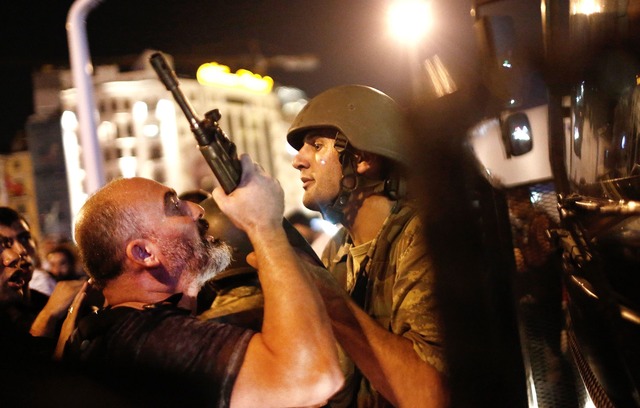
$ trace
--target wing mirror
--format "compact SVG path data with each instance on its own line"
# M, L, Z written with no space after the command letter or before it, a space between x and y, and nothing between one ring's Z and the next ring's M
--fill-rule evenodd
M527 153L531 151L533 146L531 127L528 117L525 113L519 112L507 115L502 121L502 137L508 159L512 156L519 156Z

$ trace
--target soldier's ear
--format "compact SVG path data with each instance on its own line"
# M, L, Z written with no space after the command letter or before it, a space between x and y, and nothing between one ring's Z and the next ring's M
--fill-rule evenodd
M377 174L380 170L382 163L379 156L366 152L361 152L356 155L357 159L357 163L356 170L358 174L369 174L373 173Z
M157 250L154 244L144 239L136 239L131 241L127 244L126 251L127 258L139 265L148 268L158 266L160 263L156 256Z

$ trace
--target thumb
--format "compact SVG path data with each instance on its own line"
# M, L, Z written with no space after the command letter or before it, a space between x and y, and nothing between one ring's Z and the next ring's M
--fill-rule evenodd
M258 266L257 257L255 253L256 252L250 252L246 257L246 262L251 266L256 269L258 269Z

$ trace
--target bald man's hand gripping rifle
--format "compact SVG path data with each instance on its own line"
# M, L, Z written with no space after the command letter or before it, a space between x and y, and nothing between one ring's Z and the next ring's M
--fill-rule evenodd
M229 194L238 186L242 173L241 165L237 155L236 146L227 136L218 123L221 117L219 110L215 108L204 115L204 119L199 119L194 109L181 90L177 77L162 54L158 52L150 56L150 63L161 81L172 94L175 101L179 105L190 125L191 130L197 142L199 149L225 193ZM287 220L283 218L283 223L288 239L292 246L308 255L317 264L322 267L322 263L307 241L300 234Z

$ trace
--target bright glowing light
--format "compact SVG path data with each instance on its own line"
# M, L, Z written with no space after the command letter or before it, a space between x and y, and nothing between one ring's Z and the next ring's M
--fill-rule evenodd
M528 141L530 140L530 136L529 129L525 126L521 127L517 127L513 130L512 135L514 140L524 141Z
M120 149L127 150L133 150L136 146L136 138L132 136L127 136L129 137L121 137L117 139L116 140L117 145Z
M535 203L541 202L543 195L539 192L535 191L531 191L530 194L530 202L533 204L537 204Z
M118 159L118 163L121 173L124 178L131 178L136 176L137 162L137 157L122 157Z
M159 132L160 144L162 148L161 154L163 158L163 162L167 169L182 169L182 159L178 142L178 128L176 120L175 106L173 102L165 99L159 101L156 107L156 115L159 121ZM168 171L166 174L167 179L165 181L167 185L178 185L181 181L180 171Z
M268 76L262 76L251 72L245 69L241 69L231 74L229 67L212 62L201 65L198 69L196 76L199 83L203 85L212 86L219 86L231 88L241 89L261 94L266 94L270 93L273 87L273 79Z
M161 120L167 117L175 117L175 110L173 104L170 100L166 99L160 99L156 106L155 115L158 120Z
M507 68L511 68L512 66L510 61L508 60L504 60L502 64L503 67Z
M326 234L330 236L334 236L338 231L339 227L328 221L323 219L315 218L311 220L311 224L312 229L317 230L321 230Z
M395 37L404 42L415 43L420 41L426 34L432 23L432 18L429 3L423 0L398 0L392 4L388 10L387 19L389 30Z
M604 9L602 0L573 0L570 4L571 15L581 14L588 15L604 12Z
M284 103L282 106L283 113L287 116L291 116L292 117L298 114L307 103L307 101L302 99L301 100L293 101Z
M434 90L437 96L440 97L452 93L457 90L457 86L446 67L442 62L438 55L434 55L434 56L425 60L424 65L428 76L431 81Z
M61 120L61 125L64 131L74 131L77 129L78 123L77 118L74 112L70 111L65 111L62 113Z
M143 126L142 133L147 137L155 137L159 134L159 129L158 125L154 124L147 124Z
M69 111L65 111L62 116L61 120L63 129L62 140L65 159L67 179L67 184L69 189L70 209L72 214L77 214L87 198L86 194L83 190L83 182L86 176L85 171L81 168L80 157L80 148L75 130L77 126L77 121L75 121L75 114ZM68 128L71 124L72 128Z
M99 140L104 143L111 140L114 135L116 134L117 130L116 126L114 123L107 121L102 121L97 128Z
M298 152L295 148L294 148L288 143L284 143L286 152L292 157L296 156Z
M134 121L141 122L145 120L146 120L148 113L147 103L140 101L136 101L133 106L132 111L132 113Z

